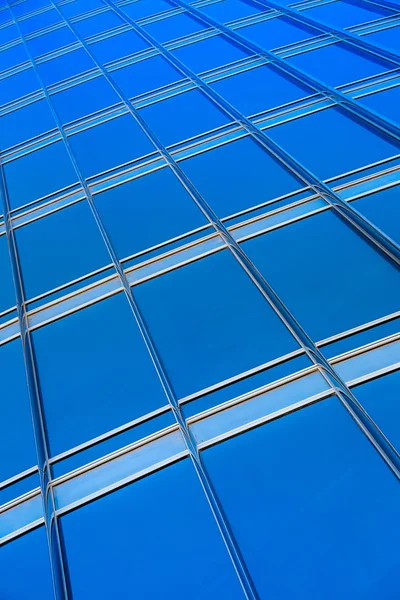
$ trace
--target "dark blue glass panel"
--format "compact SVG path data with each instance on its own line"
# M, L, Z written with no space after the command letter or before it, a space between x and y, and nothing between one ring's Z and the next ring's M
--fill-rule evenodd
M269 136L307 168L322 179L327 179L390 157L399 153L399 146L387 136L370 127L340 108L335 107L299 118L268 130ZM305 139L315 138L316 143L305 144Z
M18 339L0 346L0 375L2 392L0 406L0 420L2 424L2 433L0 437L0 454L3 458L0 462L0 481L6 480L34 466L37 460L33 432L33 427L21 343Z
M8 245L6 236L4 233L0 238L0 276L1 280L0 297L0 312L1 312L16 305L16 300L13 283ZM3 206L1 206L2 210Z
M164 0L139 0L128 4L125 6L121 7L121 10L130 18L136 21L143 18L166 11L176 8L176 6Z
M24 46L22 43L21 43L0 52L0 72L5 71L28 61L28 56Z
M194 90L151 105L140 110L141 114L149 126L161 141L163 145L168 146L200 134L223 125L229 122L229 118L214 104L204 95L198 90ZM196 115L195 119L192 117Z
M31 475L29 475L18 480L14 483L0 489L0 506L15 499L39 487L40 485L39 475L37 471Z
M51 9L26 19L20 21L19 26L23 35L25 36L51 26L57 23L60 23L62 19L56 9Z
M127 31L122 33L90 45L90 52L103 64L131 55L135 54L149 47L149 44L142 39L138 34L133 31Z
M73 595L75 600L85 600L92 595L106 597L134 597L155 600L162 598L186 599L199 600L219 598L240 599L244 596L201 487L189 461L183 461L151 475L64 516L61 522ZM157 566L157 577L153 570Z
M400 283L397 270L347 225L329 211L305 219L245 242L243 248L273 288L311 337L316 341L334 335L398 310L398 295L400 291Z
M11 208L15 208L23 205L64 188L78 180L64 144L60 141L44 147L4 165L5 177ZM21 173L25 174L23 179Z
M39 89L39 83L33 69L27 69L12 76L10 76L0 80L0 101L1 105L4 105L26 95L27 95Z
M70 137L70 143L85 177L89 177L121 165L141 156L152 152L154 147L130 114L110 120L94 127L85 130L76 135Z
M23 281L27 299L34 297L93 271L109 263L110 259L94 219L86 202L83 201L39 219L16 230L17 247L21 265Z
M395 600L398 588L399 555L397 551L400 535L398 508L400 498L397 480L336 398L330 398L222 443L203 452L204 461L247 564L260 598L330 600L345 598L372 600L376 597Z
M55 128L55 122L45 99L27 105L17 110L7 113L0 118L0 147L3 150L46 132Z
M199 73L213 69L245 58L252 53L232 43L222 36L216 36L209 39L185 46L177 49L172 52L179 60L195 73Z
M157 21L156 21L144 26L144 29L159 42L162 43L198 32L206 28L199 20L198 20L186 14L180 14L178 15Z
M78 21L73 25L79 36L86 38L96 35L120 26L124 24L124 21L111 10L109 10L88 18Z
M109 190L95 197L95 201L117 254L121 259L130 255L207 224L206 220L191 197L180 183L171 170L167 167L150 174Z
M55 455L109 431L166 404L166 398L132 313L124 295L120 294L34 331L33 337L51 452Z
M252 1L230 0L222 0L205 6L198 9L200 10L211 18L223 23L244 18L262 11L269 9L265 7L251 2Z
M393 51L398 54L400 51L400 27L399 26L387 29L368 35L365 39L369 42L379 47L382 47Z
M311 95L314 91L302 85L296 80L286 75L282 72L270 65L267 65L246 71L235 76L229 77L212 84L213 89L220 94L237 109L247 116L268 110L286 103Z
M120 98L115 92L104 77L97 77L81 84L67 89L59 93L52 96L51 99L57 113L63 124L76 120L120 102Z
M376 75L393 69L395 65L370 54L349 46L343 43L336 43L315 50L302 53L288 59L288 62L320 81L331 86L337 86L341 85Z
M219 217L225 217L293 191L302 187L302 183L290 174L288 170L250 138L248 137L195 156L180 163L184 171Z
M5 599L20 600L30 599L50 600L54 599L45 528L41 527L0 547L0 597Z
M361 198L353 203L354 208L360 212L394 240L400 244L400 186L396 186Z
M77 41L76 37L67 26L59 28L49 33L39 36L27 41L28 48L33 57L38 57L48 53L50 53L68 45L73 44Z
M167 60L160 56L156 56L145 60L140 61L111 73L114 80L125 95L129 98L135 97L180 80L184 78L184 75L174 68Z
M400 86L392 88L380 92L357 99L359 103L379 113L385 117L392 120L400 127L400 116L399 112L400 98Z
M297 349L297 344L250 279L228 251L223 251L149 281L135 288L134 292L177 395L183 397Z
M84 49L78 49L40 64L38 66L39 72L46 86L54 84L63 80L87 71L95 67L95 64Z
M288 17L284 16L270 19L260 23L239 29L238 33L248 39L253 43L266 50L270 50L291 44L320 35L320 31L306 26Z
M364 2L357 2L357 0L347 1L343 1L339 0L309 9L304 14L308 18L315 19L334 27L345 28L359 24L383 18L393 13L376 5Z

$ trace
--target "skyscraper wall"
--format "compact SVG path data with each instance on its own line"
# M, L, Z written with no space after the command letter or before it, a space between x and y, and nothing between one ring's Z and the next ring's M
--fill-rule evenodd
M2 2L0 12L0 150L1 168L0 275L0 600L174 599L393 600L399 597L400 349L400 109L400 6L392 1L344 0L196 0L25 0Z

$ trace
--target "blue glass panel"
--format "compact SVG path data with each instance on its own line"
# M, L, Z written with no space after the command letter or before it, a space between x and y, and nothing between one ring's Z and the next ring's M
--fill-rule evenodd
M165 0L138 0L120 8L130 18L136 21L143 18L166 11L167 11L177 7L170 3Z
M183 140L196 136L209 130L214 129L229 122L229 118L214 104L198 90L193 90L154 104L144 108L140 111L143 117L154 132L161 141L163 145L168 146Z
M21 17L41 8L48 6L49 4L48 0L27 0L21 3L17 3L13 8L13 12L16 17Z
M120 26L124 24L123 20L111 10L109 10L88 18L78 21L73 25L79 36L86 38L96 35Z
M387 29L368 35L365 39L369 42L379 47L385 48L395 52L398 54L400 51L400 27L398 26Z
M100 61L103 64L131 55L139 52L149 47L149 44L142 39L138 34L133 31L127 31L122 33L90 45L90 52L92 52L96 59Z
M12 20L12 16L10 10L7 10L9 9L3 7L3 9L0 13L0 23L1 25L9 22Z
M398 310L397 298L400 291L400 283L397 270L366 242L330 211L321 213L273 231L244 243L243 247L258 268L300 323L314 340L321 340ZM368 269L363 268L367 263Z
M33 338L51 451L55 455L109 431L166 404L166 398L130 308L122 293L34 331Z
M242 28L238 31L240 35L245 37L263 49L270 50L291 44L320 35L320 31L306 26L288 17L284 16L270 19L260 23Z
M342 109L334 107L299 118L268 130L270 137L316 175L322 179L330 178L398 154L400 149L389 137L379 133L379 130L371 128ZM303 140L313 138L317 141L306 145ZM344 131L346 142L344 145Z
M5 504L39 487L40 483L38 471L30 475L18 480L14 483L0 489L0 505Z
M289 63L324 83L333 86L337 86L352 82L385 72L394 68L395 65L356 48L352 48L343 43L337 43L314 50L305 52L292 57L288 59Z
M244 18L257 13L261 11L268 10L268 8L254 3L250 1L232 0L222 0L205 6L198 9L200 10L211 18L223 23Z
M169 168L164 168L146 176L141 177L123 185L111 189L95 197L95 201L100 211L105 227L120 258L123 258L196 228L208 223L191 197Z
M104 3L99 0L72 0L62 6L62 10L65 15L69 18L71 18L99 8L104 8Z
M176 56L179 60L194 72L199 73L213 69L245 58L252 53L232 43L222 36L216 36L209 39L185 46L173 51L172 54Z
M129 98L144 94L158 88L183 79L184 75L174 68L166 59L161 56L158 56L137 62L118 70L112 72L111 75L124 94Z
M0 481L3 481L34 466L37 460L33 432L33 428L21 343L18 339L0 346L0 372L2 395L2 399L0 403L0 420L2 424L2 434L0 438L0 454L3 458L0 463Z
M64 188L78 180L64 145L61 141L44 147L4 165L4 172L11 208L15 208L23 205ZM24 177L20 178L23 172Z
M16 300L13 283L7 239L4 233L0 238L0 276L1 280L0 297L0 312L1 312L16 305Z
M362 385L357 386L352 390L358 400L394 446L400 451L400 404L399 400L400 378L400 370L396 372L380 377Z
M61 522L73 595L75 600L85 600L92 595L104 597L135 597L155 600L164 597L186 600L190 592L190 599L197 600L226 597L232 599L243 598L243 594L203 492L190 463L185 461L162 470L64 516ZM153 575L157 565L157 577Z
M2 27L0 30L0 45L3 45L15 40L19 37L19 33L17 28L16 26L12 24L13 25L9 25L6 27Z
M19 26L23 35L28 35L55 24L60 23L62 19L56 9L51 9L29 18L19 21Z
M39 36L27 41L28 47L33 57L38 57L74 43L78 40L68 27L62 27L44 35Z
M11 600L24 600L28 598L44 600L50 600L54 599L45 528L41 527L23 536L16 539L0 548L0 597Z
M44 217L16 230L17 245L22 271L23 281L27 299L34 297L93 271L109 263L110 259L94 219L85 200Z
M228 251L223 251L149 281L133 289L177 395L183 397L296 349L297 344L250 279ZM160 306L160 298L164 299Z
M63 124L76 120L120 102L120 98L115 92L104 77L98 77L81 84L67 89L57 94L53 95L51 99L57 113Z
M367 218L399 244L400 242L400 187L396 186L364 197L354 202L353 206Z
M150 153L154 148L149 140L135 121L130 114L110 120L99 125L83 131L76 135L70 137L70 142L84 176L89 177L128 162L143 155Z
M33 70L34 69L27 69L11 76L0 80L0 101L1 105L4 105L26 95L38 90L40 86L37 78Z
M400 104L400 86L388 89L381 92L363 97L358 100L359 103L379 113L384 117L393 120L400 127L400 116L398 108Z
M267 65L246 71L234 76L218 81L211 86L237 109L247 116L257 113L262 112L289 102L311 95L315 91L302 85L296 80L286 75L271 65Z
M0 70L1 72L14 67L18 65L28 61L28 56L26 51L22 43L21 43L0 52Z
M376 5L364 2L357 2L357 0L347 1L343 1L339 0L309 9L305 12L305 16L328 24L334 27L344 28L367 22L376 20L394 14L390 11L382 8Z
M168 41L195 33L205 29L205 26L198 20L186 14L180 14L175 16L153 22L148 25L144 26L145 30L160 43L164 43Z
M374 600L378 597L395 600L398 588L397 575L400 564L397 550L400 533L398 515L399 489L397 480L336 398L330 398L215 446L203 452L204 461L249 569L260 598L335 600L339 598L354 598Z
M84 49L78 49L40 64L38 66L39 72L46 86L51 85L94 68L95 64Z
M7 113L0 118L0 147L3 150L46 132L55 128L55 122L45 99L27 105L17 110Z
M208 203L220 217L225 217L303 187L302 183L290 174L288 170L264 150L252 138L247 137L195 156L180 163L184 171L192 181Z

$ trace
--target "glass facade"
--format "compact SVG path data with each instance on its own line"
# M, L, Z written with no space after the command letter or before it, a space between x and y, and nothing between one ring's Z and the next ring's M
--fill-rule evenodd
M0 0L0 274L0 377L0 599L77 600L120 598L162 599L391 600L399 599L400 491L400 4L392 0L116 0Z

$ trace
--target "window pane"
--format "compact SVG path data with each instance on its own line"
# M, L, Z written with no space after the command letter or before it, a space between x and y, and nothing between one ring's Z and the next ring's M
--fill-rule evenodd
M28 35L55 24L60 23L62 19L56 9L51 9L29 18L20 21L19 26L23 35Z
M400 127L400 116L398 107L400 104L400 86L388 89L381 92L366 96L358 99L359 103L379 113L385 117L392 120Z
M335 397L303 409L215 446L203 452L204 461L231 525L260 597L329 599L346 598L394 598L397 590L397 574L400 564L397 549L400 535L398 515L399 491L397 480Z
M64 145L61 141L49 145L23 156L4 165L5 177L11 208L15 208L23 205L64 188L76 182L77 177ZM20 178L23 172L24 177Z
M2 424L2 434L0 438L0 454L3 458L0 462L0 483L34 466L37 462L30 405L21 343L18 339L0 346L0 374L2 385L2 399L0 403L0 420Z
M198 32L206 28L199 20L198 20L186 14L179 14L179 15L156 21L144 26L144 29L159 42L162 43Z
M45 528L41 527L0 547L0 598L22 600L28 598L37 598L43 600L50 600L54 599Z
M57 113L63 124L79 119L100 110L119 103L120 99L104 77L98 77L81 84L67 89L52 96L51 99Z
M68 45L73 44L77 41L75 34L67 27L62 27L44 35L39 36L27 41L27 44L31 53L34 58L50 53Z
M129 306L124 296L120 294L34 331L33 337L51 451L55 455L113 429L149 412L167 404L162 388Z
M396 186L361 198L354 202L353 206L362 214L395 241L400 244L400 186Z
M152 152L154 147L130 114L121 117L112 119L99 125L90 128L70 137L70 143L85 177L90 177L131 161L139 157Z
M366 36L366 41L371 43L379 47L382 47L398 53L400 52L400 27L392 27Z
M90 45L90 50L98 61L99 61L103 64L131 55L135 54L149 47L149 44L141 38L138 34L133 31L127 31L122 33Z
M399 147L392 139L365 124L361 120L351 116L341 108L334 107L326 110L320 111L269 129L268 133L273 140L321 179L327 179L390 157L399 153ZM304 140L315 137L315 143L304 144Z
M24 47L23 44L18 44L0 52L0 72L10 69L16 66L28 61L28 56Z
M248 137L195 156L180 163L184 171L192 181L207 202L220 217L224 217L254 206L303 187L302 183L293 176L274 158L261 148L255 141Z
M99 0L73 0L62 6L62 10L65 15L69 18L94 10L98 8L104 8L104 4Z
M260 23L242 28L238 30L239 34L247 38L252 42L265 49L270 50L291 44L320 35L318 30L306 26L288 17L284 17L272 18Z
M214 19L222 23L240 19L257 13L264 10L268 10L267 8L249 1L242 2L241 0L223 0L199 8L199 10Z
M289 58L288 62L294 66L304 71L311 76L331 86L337 86L359 80L386 72L395 68L395 64L380 59L369 53L350 47L343 43L338 43L323 47L312 51L308 51Z
M33 69L27 69L12 76L9 76L3 79L0 79L0 102L2 106L19 98L29 94L39 89L39 83Z
M77 32L79 36L83 36L85 38L96 35L120 26L124 24L123 20L115 14L112 10L108 10L92 17L81 20L74 23L74 28Z
M100 211L105 227L120 258L125 257L207 224L207 222L191 197L168 167L109 190L95 197L95 201Z
M353 388L353 392L358 400L394 446L400 451L400 404L399 400L400 378L400 371L395 372L378 378Z
M0 298L0 313L16 305L16 300L13 282L10 259L6 235L4 233L0 238L0 275L1 279Z
M353 2L343 1L337 1L313 8L309 9L305 12L305 16L328 24L334 27L345 28L359 24L379 19L394 14L389 11L372 4L364 2L359 2L353 0Z
M0 45L4 45L19 38L19 33L17 27L14 25L9 25L0 29Z
M166 11L176 8L176 6L164 0L139 0L126 5L121 7L124 13L132 19L136 21L143 18Z
M53 213L28 224L16 230L17 245L22 271L23 281L27 300L36 296L89 273L111 262L97 226L87 203L83 201Z
M17 110L7 113L0 118L0 145L3 150L46 132L55 128L55 122L49 108L46 100L39 100L23 107Z
M39 64L38 67L39 72L46 86L48 86L82 73L94 68L95 64L84 49L78 49L76 50Z
M195 73L199 73L213 69L245 58L252 53L232 43L222 36L216 36L209 39L188 45L180 48L172 52L177 58Z
M242 591L202 490L189 461L185 461L162 470L64 516L61 521L73 594L76 600L85 600L90 596L113 597L133 597L150 599L169 598L186 600L189 594L191 599L218 598L243 599Z
M229 120L222 111L198 90L193 90L151 105L140 110L143 117L164 145L168 146L216 128L229 122Z
M400 283L397 270L366 242L329 210L275 230L244 243L243 248L260 271L311 337L317 341L363 324L398 310L398 295L400 291ZM280 259L270 260L271 255Z
M136 297L178 397L183 397L296 349L296 343L264 298L229 252L223 251L151 280L135 288Z
M185 76L169 64L167 60L160 56L156 56L148 59L139 61L121 69L112 72L111 75L124 94L130 98L135 97L180 80Z
M301 85L294 79L289 77L282 72L270 65L267 65L246 71L232 77L228 77L213 84L212 87L229 102L246 116L252 115L294 101L312 94L313 90Z

